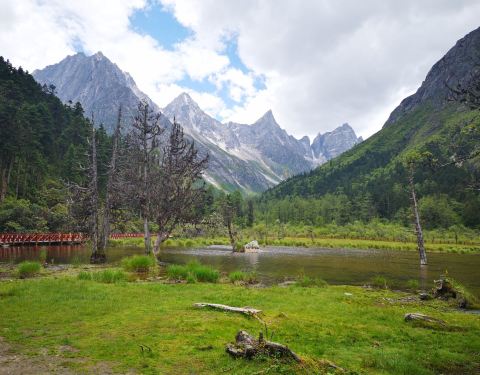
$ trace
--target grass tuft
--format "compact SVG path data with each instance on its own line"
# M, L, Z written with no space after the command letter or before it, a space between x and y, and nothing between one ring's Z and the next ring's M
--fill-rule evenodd
M89 272L81 271L77 276L79 280L83 280L94 281L102 283L115 283L122 282L127 280L127 276L124 272L120 270L107 269L102 271L96 272Z
M312 278L308 276L304 275L301 275L296 282L296 285L302 287L327 287L328 283L324 280L320 278Z
M258 282L258 278L255 272L254 272L232 271L228 276L229 279L231 283L240 283L253 284Z
M127 271L141 273L146 273L156 264L155 260L152 256L142 255L136 255L122 259L121 263L123 268Z
M31 277L39 273L41 269L41 266L39 262L29 261L24 261L19 264L17 268L17 271L20 278L24 278Z
M376 288L379 288L388 289L388 285L387 280L385 277L378 275L376 276L374 276L371 281L371 285Z
M167 267L167 275L169 279L176 280L185 280L191 283L198 281L199 282L208 282L215 283L219 280L220 275L219 271L207 266L201 264L198 262L194 261L189 263L186 265L171 265Z

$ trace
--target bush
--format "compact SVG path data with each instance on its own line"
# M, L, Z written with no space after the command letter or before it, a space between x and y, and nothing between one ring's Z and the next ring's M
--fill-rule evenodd
M39 262L25 261L19 264L17 268L17 271L20 278L24 278L31 277L40 272L41 266Z
M198 262L191 262L186 265L171 265L167 267L167 275L169 279L178 280L185 280L190 283L198 281L201 282L217 282L221 274L216 270L208 266L203 265Z
M136 255L122 259L121 263L123 268L127 271L135 272L140 273L145 273L149 271L151 267L153 267L156 263L154 258L150 256L144 255Z
M246 273L248 272L238 271L232 271L228 276L229 279L231 283L243 283L252 284L257 282L258 280L256 273L252 272Z
M123 271L119 270L108 269L98 272L87 272L83 271L78 274L78 279L82 280L86 280L99 282L104 283L115 283L127 280L127 275Z
M328 283L324 280L319 278L312 278L308 276L304 275L301 275L296 282L296 285L302 287L327 287Z

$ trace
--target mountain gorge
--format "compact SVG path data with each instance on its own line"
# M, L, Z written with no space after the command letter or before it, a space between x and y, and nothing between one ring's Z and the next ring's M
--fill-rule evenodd
M299 140L290 135L276 122L272 111L268 111L252 125L229 122L224 124L204 112L192 98L186 93L181 94L162 110L138 88L130 75L123 71L100 52L90 56L80 53L67 57L59 63L33 72L34 78L41 84L54 85L56 94L64 102L81 102L87 116L94 115L97 124L103 123L107 131L111 133L115 122L118 105L121 104L125 115L124 119L127 126L133 118L139 100L146 100L155 111L160 110L165 116L164 121L176 119L184 128L185 132L201 151L210 155L209 168L205 175L206 180L218 188L229 191L239 189L247 193L263 191L294 175L308 171L349 149L361 141L349 125L345 124L331 132L319 134L311 144L308 136Z

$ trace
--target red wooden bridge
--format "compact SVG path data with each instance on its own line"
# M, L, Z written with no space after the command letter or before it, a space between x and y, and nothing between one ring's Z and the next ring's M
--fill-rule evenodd
M81 233L0 233L0 246L19 245L36 245L40 244L44 245L53 244L81 244L88 240L87 236ZM111 234L110 238L115 239L122 238L143 237L143 233L115 233Z
M112 233L110 236L111 239L128 238L133 238L142 237L145 235L142 233Z
M87 238L84 234L80 233L19 233L0 233L0 245L19 245L26 244L24 245L47 244L77 244L85 242Z

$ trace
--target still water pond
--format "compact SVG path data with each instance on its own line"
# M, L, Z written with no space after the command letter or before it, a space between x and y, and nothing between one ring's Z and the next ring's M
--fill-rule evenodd
M420 269L417 252L373 250L323 249L312 249L285 247L267 247L259 252L246 254L233 253L225 248L163 249L160 258L162 262L183 264L195 259L225 272L229 272L234 270L255 271L262 281L268 284L295 278L301 274L321 278L332 284L344 284L363 285L377 275L386 277L392 285L400 287L411 279L416 279L424 288L430 288L434 279L447 270L449 275L457 279L480 297L480 254L462 254L432 253L428 254L429 265ZM43 247L47 252L47 259L56 263L87 263L89 259L89 249L81 246L49 246ZM38 259L41 247L11 247L9 248L0 248L0 262L17 262L28 259ZM107 251L108 262L114 263L129 255L142 253L142 249L131 247L115 247Z

